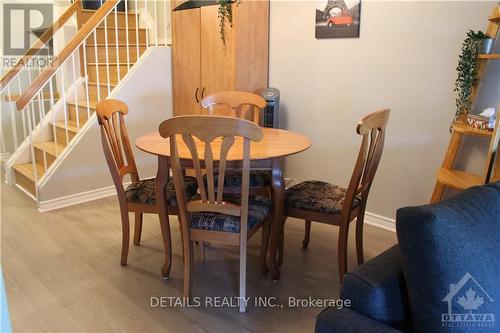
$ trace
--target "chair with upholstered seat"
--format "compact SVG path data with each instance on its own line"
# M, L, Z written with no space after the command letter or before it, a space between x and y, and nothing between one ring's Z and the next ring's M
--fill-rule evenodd
M310 238L311 222L314 221L339 226L338 251L339 278L341 283L347 268L347 252L349 224L356 218L356 247L358 264L362 264L364 260L363 249L363 224L366 205L368 196L382 153L384 145L386 125L390 114L389 108L367 115L357 124L357 134L362 135L362 141L358 156L351 179L347 188L342 187L321 181L306 181L293 186L286 190L285 201L285 217L305 219L305 235L302 247L307 248ZM284 229L279 252L278 262L281 266L283 258Z
M241 91L221 91L210 95L202 99L200 103L204 112L209 115L230 116L249 120L261 125L261 115L262 111L267 105L266 100L262 97L252 93ZM263 170L252 170L250 173L250 190L252 194L262 193L268 195L271 185L271 176L269 171ZM241 179L239 170L227 170L224 181L224 185L226 193L232 192L239 194L241 186ZM217 182L217 174L215 180Z
M124 116L129 113L127 105L121 101L109 99L99 102L96 106L96 114L101 130L101 139L105 157L115 185L121 212L122 226L122 241L121 264L126 265L128 256L130 227L128 212L135 212L134 244L139 245L141 237L143 213L159 214L159 207L155 193L155 178L140 180L130 144L124 120ZM169 209L169 214L178 215L174 184L171 180L165 188L165 196ZM192 198L197 192L197 186L196 179L187 176L184 181L186 193ZM165 248L170 250L170 233L163 225L161 229ZM129 174L132 183L125 188L123 184L123 178ZM169 272L169 267L163 267L162 276L167 277Z
M230 116L248 120L260 125L261 125L261 112L267 106L265 99L258 95L249 92L239 91L221 91L207 96L201 100L200 104L205 112L209 115Z
M262 129L253 122L233 117L206 116L181 116L166 120L159 127L160 135L170 140L171 164L179 207L179 215L182 225L184 253L184 297L191 298L193 249L192 242L240 246L240 270L239 297L244 300L246 292L246 262L247 240L262 227L261 268L266 273L266 255L270 232L270 213L272 209L272 202L266 196L251 196L249 192L250 141L261 141L263 134ZM234 146L236 141L242 145L241 160L241 194L225 193L223 181L227 166L229 167L228 153ZM181 158L192 161L199 189L199 196L188 202L184 190L181 163ZM206 170L206 187L202 174L202 167ZM240 302L240 312L245 312L245 303ZM222 177L215 181L214 172ZM220 149L215 147L215 142L220 142ZM202 155L203 161L199 160Z

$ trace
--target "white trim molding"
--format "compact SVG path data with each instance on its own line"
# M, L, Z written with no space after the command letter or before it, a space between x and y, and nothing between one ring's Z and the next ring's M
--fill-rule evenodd
M62 197L39 202L38 210L41 212L46 212L62 208L79 204L111 196L116 195L116 190L114 185L102 188L74 194ZM125 188L128 184L124 184Z
M41 212L46 212L83 203L99 199L116 195L115 185L102 188L74 194L44 201L40 201L38 210ZM390 218L369 212L366 212L364 222L369 225L393 232L395 232L395 220ZM130 183L125 183L124 185L125 189Z
M393 232L396 232L396 224L395 220L390 218L369 212L365 212L365 217L364 222L369 225Z

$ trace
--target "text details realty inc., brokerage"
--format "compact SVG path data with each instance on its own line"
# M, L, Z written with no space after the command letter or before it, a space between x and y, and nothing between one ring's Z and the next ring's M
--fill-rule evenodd
M224 297L220 296L204 297L191 297L190 299L182 297L166 296L152 296L150 299L150 307L155 308L172 308L176 307L197 308L201 307L224 308L238 308L242 302L246 306L252 305L255 307L278 308L291 307L289 308L306 307L313 307L317 308L332 307L339 309L352 306L350 299L332 299L314 298L310 297L306 298L288 297L285 302L281 301L276 297L271 296L261 297Z

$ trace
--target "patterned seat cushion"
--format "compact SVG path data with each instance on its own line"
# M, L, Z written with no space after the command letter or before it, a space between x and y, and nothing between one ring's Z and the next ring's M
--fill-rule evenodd
M156 205L155 190L155 178L151 178L132 183L125 189L126 199L128 202L152 205ZM197 180L193 177L185 177L184 179L187 201L196 195L198 189ZM168 205L173 206L177 205L173 178L168 183L165 189L166 200Z
M288 207L330 214L340 214L342 209L347 190L347 189L321 181L305 181L289 188L286 191L285 204ZM356 197L353 204L354 207L358 207L361 203L361 197Z
M271 186L271 176L270 171L264 170L250 170L249 187L266 187ZM237 170L226 170L225 175L224 183L224 187L228 188L233 187L241 187L242 181L241 171ZM218 179L218 173L214 171L214 183L217 187ZM207 177L205 174L204 179L204 183L207 184Z
M240 217L222 214L205 212L193 213L191 217L191 228L198 229L238 233L240 232ZM272 201L264 196L250 196L249 201L249 212L248 216L247 229L251 229L265 220L269 215L272 209ZM238 195L224 195L224 201L240 205L241 203L241 197Z

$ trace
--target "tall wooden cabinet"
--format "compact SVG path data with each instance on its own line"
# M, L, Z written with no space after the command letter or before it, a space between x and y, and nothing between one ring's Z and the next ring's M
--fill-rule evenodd
M218 11L218 5L213 5L176 11L172 11L172 63L173 97L174 115L193 114L200 113L199 101L204 97L212 93L225 90L239 90L252 92L259 88L268 87L269 27L269 1L255 0L243 0L237 5L233 3L233 27L226 21L225 28L226 43L225 47L220 37ZM172 1L173 9L184 1Z

